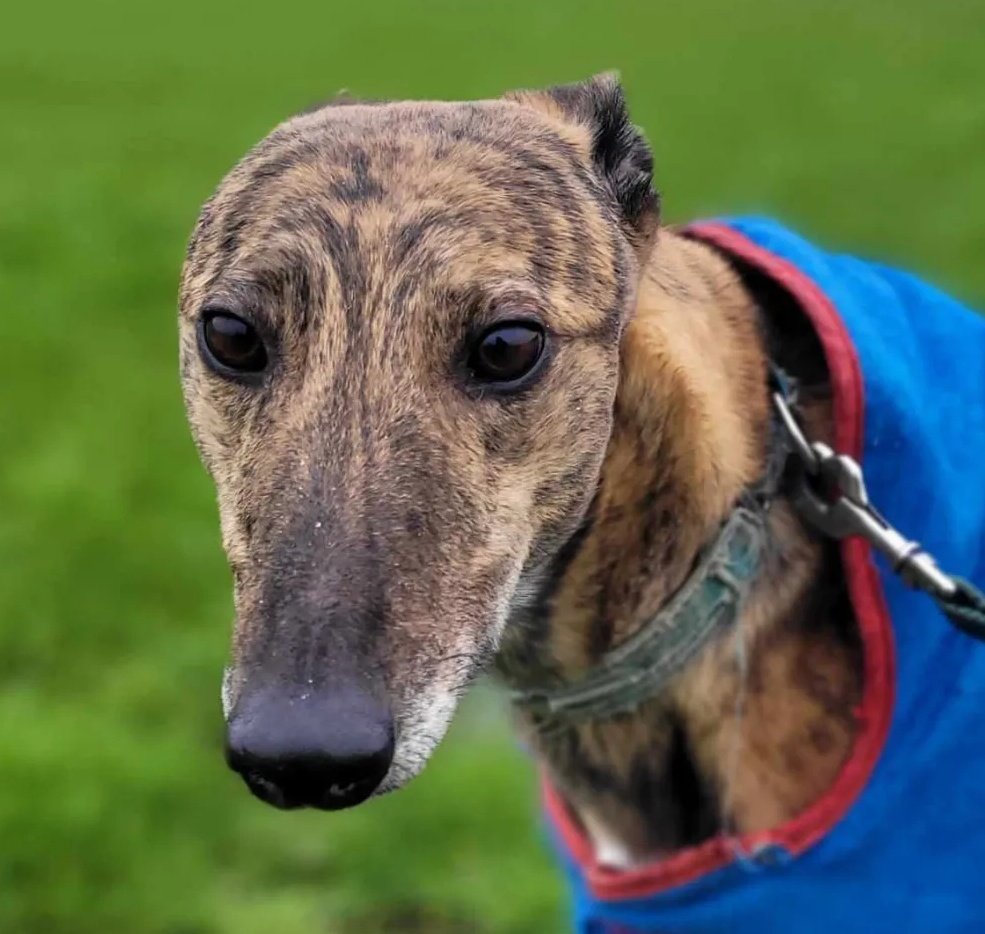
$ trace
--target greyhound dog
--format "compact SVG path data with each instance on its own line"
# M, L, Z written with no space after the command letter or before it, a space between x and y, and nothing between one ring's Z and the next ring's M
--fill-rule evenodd
M847 782L861 788L887 724L866 694L871 658L840 548L804 523L773 460L777 432L771 375L777 367L797 385L797 421L810 440L838 446L833 384L840 375L791 287L716 230L662 226L649 146L630 121L619 82L604 74L585 82L471 103L333 101L283 122L233 169L204 207L188 248L180 294L181 372L188 417L201 456L217 487L223 542L235 580L236 626L223 691L228 761L257 797L279 807L346 808L402 786L421 771L469 684L489 667L515 695L517 728L543 768L550 812L563 824L560 834L599 884L652 872L670 881L693 880L698 864L724 865L731 845L795 823ZM739 504L752 502L761 553L726 626L712 625L664 673L600 714L588 693L553 706L545 700L593 677L681 597Z

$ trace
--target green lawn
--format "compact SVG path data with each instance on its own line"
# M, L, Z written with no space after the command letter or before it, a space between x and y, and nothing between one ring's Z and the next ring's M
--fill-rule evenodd
M221 762L218 689L232 609L211 492L186 432L177 384L174 305L183 245L201 202L233 160L283 116L343 87L368 96L473 96L582 76L611 66L622 69L637 119L652 135L668 217L753 208L778 213L828 240L904 263L977 303L985 296L985 3L918 0L612 0L588 4L570 0L388 0L343 4L297 0L254 6L172 0L152 7L118 0L58 1L5 10L0 28L0 780L0 933L269 934L408 932L552 932L564 929L564 900L537 824L532 776L488 698L473 702L422 778L398 795L345 815L279 814L254 802Z

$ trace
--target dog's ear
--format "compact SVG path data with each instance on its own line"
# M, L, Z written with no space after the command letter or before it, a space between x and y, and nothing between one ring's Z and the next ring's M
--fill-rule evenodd
M578 83L555 86L542 91L520 91L508 96L514 100L536 107L588 130L591 159L595 169L612 192L619 207L624 228L635 246L640 250L650 243L659 221L659 197L653 186L653 158L651 150L642 133L631 122L622 86L616 73L607 72Z

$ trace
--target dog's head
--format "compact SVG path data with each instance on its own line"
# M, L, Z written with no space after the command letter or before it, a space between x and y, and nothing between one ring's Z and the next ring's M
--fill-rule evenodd
M229 174L201 214L185 263L180 300L182 380L192 430L218 490L224 544L235 578L236 628L224 693L231 761L258 795L280 806L344 807L400 785L418 772L441 737L464 686L495 654L512 612L535 598L547 567L582 522L594 494L610 432L622 330L632 307L640 263L658 224L649 150L629 121L616 79L605 76L581 84L475 103L331 104L291 119L266 138Z

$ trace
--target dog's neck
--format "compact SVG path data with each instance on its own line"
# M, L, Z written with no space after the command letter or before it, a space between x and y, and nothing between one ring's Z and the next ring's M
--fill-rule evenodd
M580 531L556 559L535 610L514 620L498 663L507 680L517 685L573 681L656 613L685 578L743 490L762 476L770 437L764 302L783 301L774 290L758 296L732 265L706 245L663 230L642 275L636 311L625 332L613 429L592 511ZM767 562L733 630L709 643L659 694L633 713L541 734L520 718L551 780L596 845L600 860L629 864L679 849L721 832L744 832L776 826L806 806L829 786L848 753L854 734L852 711L860 693L859 653L851 613L841 588L834 553L809 537L782 498L770 513L770 547ZM830 437L830 408L822 399L803 412L814 438Z

